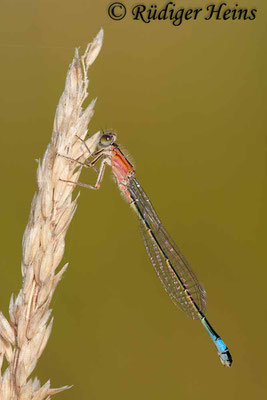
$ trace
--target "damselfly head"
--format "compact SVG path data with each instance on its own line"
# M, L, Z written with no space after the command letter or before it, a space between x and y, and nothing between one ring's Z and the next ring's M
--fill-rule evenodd
M115 142L116 138L116 134L112 132L104 132L100 138L99 142L99 146L101 147L107 147L111 145Z

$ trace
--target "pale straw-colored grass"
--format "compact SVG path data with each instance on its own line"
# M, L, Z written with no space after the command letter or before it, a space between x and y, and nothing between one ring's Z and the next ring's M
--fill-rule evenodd
M65 236L77 206L77 198L72 199L72 195L75 185L69 184L60 180L77 181L82 167L70 159L78 159L81 163L88 158L90 152L94 152L99 136L98 132L86 141L87 147L81 139L86 139L88 124L93 114L94 100L84 111L82 105L88 94L87 90L88 86L87 71L97 56L101 48L103 39L103 30L101 30L93 41L88 46L83 56L80 57L77 50L68 71L64 91L60 99L56 112L52 137L42 160L38 165L37 174L37 181L38 189L32 202L29 220L23 238L22 275L23 279L22 288L17 296L11 296L9 311L9 320L0 312L0 400L36 400L47 399L54 394L68 388L68 386L55 389L51 388L49 379L42 387L37 377L31 378L34 368L46 345L51 332L53 320L49 306L56 287L68 265L56 271L62 259L65 245ZM5 356L8 365L1 376L2 362Z

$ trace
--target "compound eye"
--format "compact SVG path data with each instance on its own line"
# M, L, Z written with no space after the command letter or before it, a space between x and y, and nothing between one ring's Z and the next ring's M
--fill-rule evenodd
M100 144L105 147L106 147L110 145L114 142L114 136L111 134L103 134L100 140Z

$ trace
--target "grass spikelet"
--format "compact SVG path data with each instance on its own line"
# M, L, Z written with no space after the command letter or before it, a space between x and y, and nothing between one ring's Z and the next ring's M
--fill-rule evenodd
M37 378L31 379L30 377L46 345L52 330L53 319L51 315L50 303L56 287L67 267L67 263L60 271L56 271L63 256L65 245L65 235L77 207L77 199L71 198L75 186L60 180L77 181L81 171L81 166L77 169L77 164L71 159L78 159L82 164L89 156L88 148L91 153L95 151L100 132L86 139L88 124L93 115L95 101L91 102L84 111L82 107L84 101L87 97L88 81L87 72L99 53L103 39L103 29L87 47L84 55L80 57L77 49L68 71L64 91L59 101L55 116L52 137L42 160L38 162L37 175L37 185L38 189L33 199L28 223L23 236L22 274L23 280L22 287L17 296L12 295L9 306L10 322L0 311L0 400L42 400L70 387L50 388L50 379L42 386ZM5 370L1 372L3 357L5 357L8 365ZM86 141L88 150L82 141Z

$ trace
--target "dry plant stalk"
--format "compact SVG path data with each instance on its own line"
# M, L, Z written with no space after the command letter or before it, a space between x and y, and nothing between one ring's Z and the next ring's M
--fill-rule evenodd
M23 282L22 287L17 297L11 296L9 310L10 322L0 312L0 400L35 400L48 399L52 395L68 388L68 386L52 389L49 380L42 386L37 378L29 379L45 347L51 332L53 321L49 307L55 289L67 267L67 264L56 274L56 270L63 256L65 243L65 236L77 206L77 198L73 200L72 195L75 185L69 184L59 179L77 181L81 171L81 166L77 169L78 164L70 159L77 159L82 162L94 151L99 137L99 132L86 140L87 148L82 140L86 138L88 124L93 114L94 101L83 111L82 105L88 94L87 90L88 86L87 71L96 58L101 48L103 39L102 28L93 42L88 45L84 54L80 59L77 48L68 72L64 91L60 99L56 112L52 137L42 161L38 164L37 177L38 190L33 199L28 223L23 238L23 247L22 270ZM4 355L8 365L1 377L1 369ZM70 158L61 157L64 155Z

